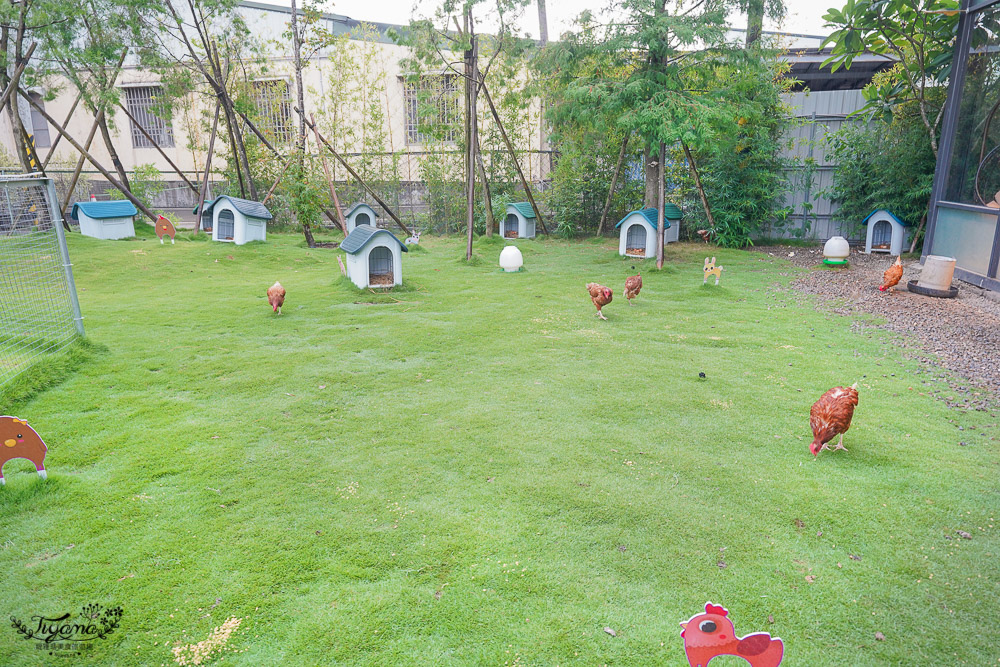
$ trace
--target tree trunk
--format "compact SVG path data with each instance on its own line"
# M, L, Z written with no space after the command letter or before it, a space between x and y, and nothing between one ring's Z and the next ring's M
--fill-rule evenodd
M478 132L477 134L476 147L476 157L479 174L483 185L483 196L485 212L486 226L486 237L492 237L495 224L495 221L492 209L492 196L487 176L482 158L481 147L479 144Z
M665 222L664 216L665 194L665 177L664 171L665 161L665 143L661 142L659 149L658 170L659 174L658 179L658 194L657 217L658 222L657 245L657 269L662 269L664 258Z
M548 30L547 21L546 0L536 0L537 4L539 21L539 42L541 46L545 46L548 42Z
M761 38L763 28L764 6L763 0L750 0L747 8L748 22L745 45L748 49L754 46Z
M299 111L298 136L296 143L296 149L299 153L299 178L304 175L306 121L305 116L304 94L302 76L303 65L301 57L302 43L298 23L298 15L297 0L291 0L290 4L291 12L290 24L293 44L293 70L294 68L297 107ZM315 247L315 243L310 226L310 221L301 221L305 238L309 247ZM344 230L346 235L346 224Z
M467 235L467 260L471 260L473 247L474 227L475 171L478 142L478 124L476 114L478 90L479 86L478 65L478 43L475 35L471 7L467 6L465 12L465 28L470 40L470 47L465 53L466 95L466 146L467 150L466 165L466 213Z
M626 135L621 147L618 159L613 174L605 204L597 231L597 236L601 236L604 232L604 228L607 221L607 217L609 212L615 188L627 150L629 139L628 135Z
M645 183L644 208L655 208L657 204L659 189L657 185L657 178L660 173L656 161L656 157L652 155L649 146L645 146L643 155Z
M217 101L215 110L213 123L207 150L205 166L203 179L199 193L199 203L197 209L197 217L193 235L198 235L202 223L203 207L207 196L210 174L211 164L213 156L220 112L221 103Z

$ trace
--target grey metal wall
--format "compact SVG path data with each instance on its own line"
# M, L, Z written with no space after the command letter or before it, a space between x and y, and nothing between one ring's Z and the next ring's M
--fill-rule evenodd
M800 161L800 165L788 170L786 174L793 186L785 202L793 207L791 228L800 230L808 218L810 228L803 238L824 240L836 235L845 236L850 240L859 240L858 233L853 230L854 225L835 221L836 203L819 194L829 189L833 182L833 164L828 154L826 135L839 129L847 122L864 122L859 119L847 120L847 116L865 105L861 90L842 90L844 91L798 92L785 96L786 101L793 110L793 115L803 124L789 129L786 136L795 142L784 154ZM810 157L814 161L812 184L803 183L804 162ZM810 201L814 207L809 211L802 205ZM791 236L786 229L784 236Z

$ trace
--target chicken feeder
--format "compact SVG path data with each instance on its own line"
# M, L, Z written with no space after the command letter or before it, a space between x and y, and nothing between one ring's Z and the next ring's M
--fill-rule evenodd
M951 285L956 263L956 258L933 255L928 255L925 259L924 265L919 281L911 280L907 286L909 291L917 294L942 298L954 298L958 292L958 288Z
M516 246L509 245L502 250L498 261L504 272L517 272L522 268L523 262L523 257L521 252Z
M828 265L839 266L847 265L847 259L850 253L850 247L848 242L844 237L838 236L834 236L829 239L824 246L824 258L823 262Z

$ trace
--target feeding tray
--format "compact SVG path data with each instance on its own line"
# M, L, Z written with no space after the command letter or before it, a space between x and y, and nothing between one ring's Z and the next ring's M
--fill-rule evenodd
M848 265L848 259L840 259L824 258L823 263L828 265L835 266L844 266Z
M952 286L946 290L941 290L933 288L923 287L919 286L916 280L910 280L907 284L908 291L918 294L928 296L940 298L955 298L958 293L958 287Z

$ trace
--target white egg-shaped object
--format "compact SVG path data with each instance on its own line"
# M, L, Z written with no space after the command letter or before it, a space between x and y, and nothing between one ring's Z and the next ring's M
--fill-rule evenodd
M500 254L499 263L505 272L516 272L523 266L523 257L521 251L515 246L509 245L504 248Z
M824 257L831 260L840 261L846 260L850 254L850 247L848 242L844 237L838 236L834 236L829 239L824 246Z

